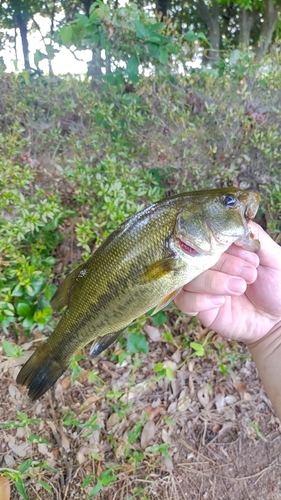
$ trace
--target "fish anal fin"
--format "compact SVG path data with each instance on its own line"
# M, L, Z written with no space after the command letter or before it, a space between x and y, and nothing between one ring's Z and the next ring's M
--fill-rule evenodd
M159 302L152 314L153 315L155 314L167 306L170 302L174 300L174 298L178 295L182 288L182 287L174 291L169 294L163 299Z
M151 265L141 274L139 278L143 281L150 281L162 278L163 276L176 270L176 259L172 257L170 257L156 262Z
M77 268L69 274L66 277L60 285L50 301L52 307L55 311L59 311L66 306L68 306L70 302L72 292L77 282L84 278L88 274L87 263L83 263Z
M121 330L116 332L110 333L96 339L90 350L90 358L94 358L100 354L106 349L114 342L115 342L124 329Z

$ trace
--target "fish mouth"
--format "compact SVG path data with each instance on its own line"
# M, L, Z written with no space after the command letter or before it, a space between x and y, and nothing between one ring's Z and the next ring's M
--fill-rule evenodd
M194 257L200 254L199 253L194 247L180 239L181 238L177 238L178 243L180 247L183 251L185 253L193 257Z
M251 221L255 216L257 212L259 204L260 197L259 193L253 192L252 192L248 202L245 209L244 216L247 222Z

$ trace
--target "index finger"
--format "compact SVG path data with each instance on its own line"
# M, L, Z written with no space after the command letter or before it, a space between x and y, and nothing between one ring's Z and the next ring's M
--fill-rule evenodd
M260 242L260 247L257 253L260 260L260 264L264 266L281 270L281 248L257 223L250 222L250 226L254 233L257 234L257 238Z

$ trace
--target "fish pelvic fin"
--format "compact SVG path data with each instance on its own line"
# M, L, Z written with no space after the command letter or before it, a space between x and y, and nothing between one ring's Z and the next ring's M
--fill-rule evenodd
M93 358L97 356L106 349L114 342L115 342L124 329L122 329L122 330L102 336L103 337L98 337L93 344L90 350L90 358Z
M49 354L46 348L46 342L44 342L30 357L21 369L17 377L16 382L21 385L25 385L28 389L28 394L31 400L34 401L41 397L46 391L52 387L60 376L64 373L68 366L68 362L65 366L60 356L60 360Z
M177 289L168 295L158 303L152 314L152 316L167 306L170 302L174 300L174 298L178 295L182 288L181 286L179 289Z
M176 259L173 257L169 257L162 260L156 262L152 264L140 275L139 279L142 281L150 281L162 278L165 275L175 271L177 268Z
M75 288L76 284L86 277L88 273L87 263L85 262L69 274L66 277L60 285L50 301L53 310L58 311L67 306L69 306L73 289Z

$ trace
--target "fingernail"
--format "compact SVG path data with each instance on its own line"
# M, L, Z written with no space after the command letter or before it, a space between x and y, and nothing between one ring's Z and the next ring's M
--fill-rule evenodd
M212 304L219 307L220 306L222 306L225 302L225 298L224 296L220 296L212 295L210 299Z
M227 284L227 288L229 292L240 294L244 293L244 292L246 288L246 284L244 280L239 278L232 277L228 279Z
M247 266L243 266L240 270L239 275L248 283L252 282L255 279L256 275L256 268Z

